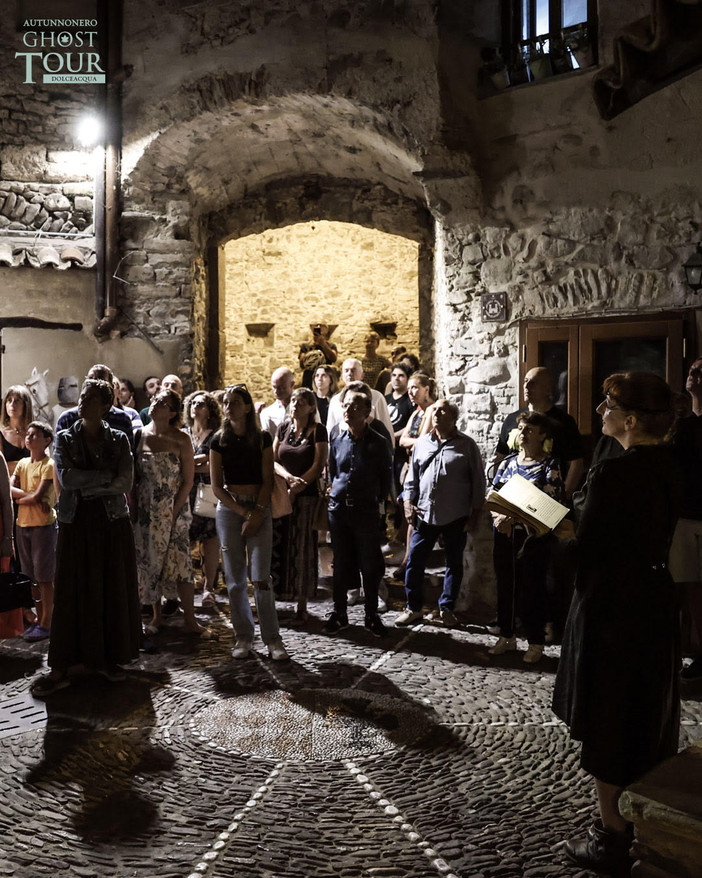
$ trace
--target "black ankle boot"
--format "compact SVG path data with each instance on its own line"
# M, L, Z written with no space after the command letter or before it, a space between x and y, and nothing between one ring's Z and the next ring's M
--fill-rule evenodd
M633 838L633 830L630 826L624 833L618 833L604 829L599 819L589 828L585 839L569 840L565 845L565 854L573 862L599 872L619 876L628 874L633 863L633 859L629 853Z

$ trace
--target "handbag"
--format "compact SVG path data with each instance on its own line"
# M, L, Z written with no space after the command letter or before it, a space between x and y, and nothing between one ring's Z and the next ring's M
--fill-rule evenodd
M24 574L15 572L1 572L0 577L0 613L25 607L30 608L34 606L32 595L32 580Z
M325 482L321 478L317 478L317 484L319 495L317 498L312 520L312 530L319 532L325 532L329 530L328 503L328 497L329 491Z
M292 510L292 504L288 492L286 479L274 472L273 488L271 498L271 513L274 520L285 516L291 514Z
M193 513L201 517L208 518L215 518L217 505L218 501L210 484L201 481L197 486L196 496L193 508Z

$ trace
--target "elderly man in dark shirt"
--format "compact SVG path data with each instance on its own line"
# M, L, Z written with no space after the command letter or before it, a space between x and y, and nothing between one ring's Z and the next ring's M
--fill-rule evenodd
M360 569L365 595L365 628L376 636L383 636L385 628L378 614L378 590L384 574L385 567L380 545L380 507L390 489L392 474L392 456L388 441L368 426L367 419L371 410L370 400L360 392L349 392L343 400L343 416L348 429L339 432L330 442L329 471L332 480L329 507L329 527L334 555L333 593L334 607L323 628L326 634L335 634L348 626L347 589L355 586Z
M553 439L553 455L558 461L565 484L565 493L568 501L580 484L584 471L584 455L581 437L575 420L552 402L553 379L547 367L535 367L527 372L524 378L524 395L528 405L509 414L503 424L496 450L494 465L498 464L512 451L519 450L516 443L519 416L526 411L536 411L546 415L552 423Z
M440 534L443 538L446 555L446 567L443 590L438 602L442 622L450 628L458 623L453 611L463 578L463 554L467 540L467 532L475 528L484 502L485 482L481 457L476 444L471 438L457 429L458 408L450 400L440 399L435 403L432 413L432 431L419 439L413 450L410 466L403 488L406 515L409 519L417 513L410 544L405 581L408 608L395 621L396 626L408 626L422 619L422 589L426 561Z

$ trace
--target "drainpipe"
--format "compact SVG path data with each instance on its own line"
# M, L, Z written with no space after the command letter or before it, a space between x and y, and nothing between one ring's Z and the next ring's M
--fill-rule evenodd
M114 276L118 267L119 257L120 176L122 126L122 83L131 71L122 67L122 42L123 0L98 0L98 20L104 23L101 43L103 48L101 55L105 65L106 83L103 96L105 127L105 142L96 176L95 209L96 254L97 260L95 307L98 321L94 333L99 337L109 336L118 318L117 300L118 290Z

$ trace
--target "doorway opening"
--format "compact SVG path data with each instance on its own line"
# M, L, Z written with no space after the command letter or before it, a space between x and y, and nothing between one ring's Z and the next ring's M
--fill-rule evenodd
M345 358L364 356L364 339L372 328L382 336L378 353L389 358L391 350L399 343L418 355L420 344L419 290L420 284L420 244L414 240L352 223L321 220L297 223L232 240L225 244L222 270L224 295L220 307L220 330L223 347L223 376L225 383L245 381L255 399L270 399L270 375L279 365L292 368L299 384L302 376L298 358L301 344L312 340L311 326L324 322L331 328L330 339L338 348L337 368Z

